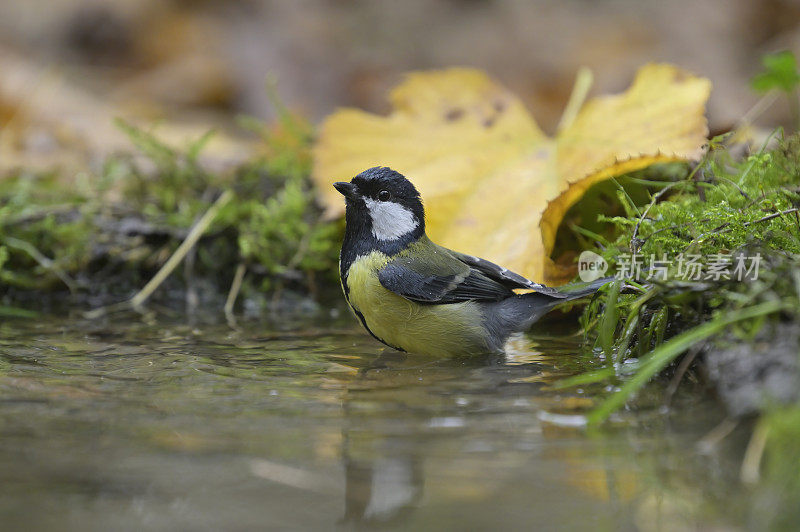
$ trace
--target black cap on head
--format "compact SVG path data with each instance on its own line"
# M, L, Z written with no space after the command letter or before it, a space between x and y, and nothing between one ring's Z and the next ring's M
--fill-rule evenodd
M412 183L404 176L400 173L388 167L373 167L362 172L353 178L351 183L356 186L362 195L378 199L381 190L386 190L391 193L393 197L399 200L419 200L419 193Z
M401 206L412 213L416 222L415 235L424 234L425 222L424 208L418 191L412 183L400 173L387 167L374 167L366 170L353 177L350 183L338 182L332 185L346 197L348 226L353 228L364 225L371 225L370 208L375 209L379 204L393 203ZM368 202L372 207L368 208Z
M393 202L405 206L413 212L419 220L424 221L424 210L419 192L413 184L402 174L388 167L373 167L362 172L354 177L350 182L353 187L352 196L371 200Z

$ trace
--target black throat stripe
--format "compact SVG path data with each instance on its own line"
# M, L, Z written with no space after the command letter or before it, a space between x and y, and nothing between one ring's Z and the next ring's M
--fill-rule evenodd
M350 301L349 296L349 289L347 286L346 276L342 280L342 285L344 290L346 301L357 317L362 325L373 338L393 349L403 352L406 350L390 344L379 337L369 328L363 315Z

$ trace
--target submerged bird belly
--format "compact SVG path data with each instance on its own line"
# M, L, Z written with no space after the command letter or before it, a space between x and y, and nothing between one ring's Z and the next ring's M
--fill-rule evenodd
M490 351L482 321L482 314L478 303L470 301L443 305L414 303L384 288L377 277L378 270L390 260L385 254L374 251L367 255L357 258L350 267L347 277L348 299L351 306L363 319L365 325L373 335L386 344L409 352L445 356L484 353Z

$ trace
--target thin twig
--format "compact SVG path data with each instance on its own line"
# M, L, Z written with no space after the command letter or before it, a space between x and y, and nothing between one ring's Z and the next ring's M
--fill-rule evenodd
M36 262L42 267L53 272L67 287L72 294L76 291L76 282L52 260L39 251L34 245L29 242L14 237L6 236L1 240L6 246L17 249L26 253Z
M768 433L768 428L762 418L756 426L748 444L742 463L740 471L740 480L745 484L756 484L760 478L760 466L762 457L765 449Z
M234 276L224 307L224 311L227 322L230 327L236 329L237 325L236 319L234 313L234 305L241 288L244 276L246 272L246 263L240 262L237 267Z
M152 294L164 281L180 263L187 254L196 244L216 217L218 213L233 197L233 193L229 188L215 201L191 229L186 238L152 279L135 295L131 299L120 304L95 309L85 314L87 318L92 319L100 317L111 311L123 308L131 308L135 310L140 310L142 306Z
M120 311L126 310L130 310L130 302L128 300L116 303L88 311L84 313L84 317L91 320L99 318L105 315Z
M710 453L716 445L726 437L737 427L739 422L735 418L726 417L723 421L716 426L698 441L696 445L697 448L700 453Z
M6 221L5 226L10 227L22 225L39 221L51 216L57 216L74 213L79 214L78 209L72 205L60 205L58 206L46 207L11 219Z
M632 235L629 247L632 253L636 253L638 250L634 247L641 224L653 206L664 194L680 182L675 182L664 188L655 194L637 222Z
M184 260L184 275L186 286L185 302L186 304L186 312L188 316L193 316L198 306L199 300L195 283L194 273L197 251L197 247L192 247L187 253ZM200 200L204 202L210 202L214 194L213 188L207 187ZM202 215L198 214L193 221L193 226L198 223ZM209 132L198 142L202 142L209 137Z
M737 132L749 126L777 101L779 95L778 91L770 91L763 96L746 112L742 116L738 121L734 129L732 137L735 137Z
M744 170L739 178L738 182L742 183L749 174L754 167L756 163L756 159L753 159ZM766 139L763 143L758 153L760 155L766 150L769 143L778 131L782 131L782 127L773 131Z
M743 223L742 226L745 227L758 223L765 222L783 215L788 214L797 213L799 209L797 208L793 208L784 211L780 211L763 217L758 219ZM711 234L718 233L728 229L732 222L726 222L693 239L687 246L687 248L700 241Z
M681 224L676 224L653 231L653 232L644 239L645 241L659 233L670 230L677 229L691 225L699 223L703 223L709 221L709 218L705 218L697 221L686 222Z
M732 185L733 186L740 192L742 196L746 198L747 200L752 201L750 197L738 184L731 180L725 177L721 176L714 176L714 179L720 180L720 179L725 181Z
M697 345L691 351L684 356L678 366L674 375L666 389L663 403L665 406L669 406L676 391L686 372L701 350Z
M196 257L196 248L192 248L187 254L184 261L184 275L186 286L185 302L187 315L192 316L194 315L198 305L199 300L194 280L194 268Z
M220 209L231 200L233 196L233 192L229 189L223 193L192 228L186 238L178 248L151 280L146 284L144 288L131 299L130 303L133 308L141 307L152 294L174 270L186 255L194 246L213 221Z
M662 232L682 228L691 225L703 223L710 221L710 218L704 218L699 220L677 224L662 228L654 231L645 238L645 241ZM730 222L726 222L717 227L710 232L702 234L699 238L706 236L712 232L715 232L725 228L730 224ZM782 213L775 213L765 218L744 223L745 226L753 223L765 221ZM796 216L798 209L791 209L783 212L786 214L790 214L795 211ZM745 205L742 209L746 209L758 200L751 200L749 204Z
M557 126L557 132L565 131L574 121L583 105L584 102L593 83L593 73L588 67L581 67L578 71L569 100L564 110Z
M781 216L785 214L797 213L799 208L793 208L783 211L777 212L759 219L752 221L743 223L743 226L748 226L752 224L767 221L774 218Z

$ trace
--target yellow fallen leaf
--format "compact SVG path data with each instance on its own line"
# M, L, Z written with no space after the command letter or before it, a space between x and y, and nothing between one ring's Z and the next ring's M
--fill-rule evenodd
M708 132L703 110L710 91L710 83L669 65L653 64L641 67L631 87L623 94L591 99L554 138L547 137L535 123L519 99L479 70L458 68L441 71L414 73L391 93L392 112L384 117L353 109L339 110L324 121L314 152L314 178L329 216L341 215L345 204L330 184L350 178L371 166L389 166L407 176L419 189L426 204L428 235L436 242L459 251L483 257L538 281L556 281L549 257L559 224L567 210L596 182L657 163L698 158Z

